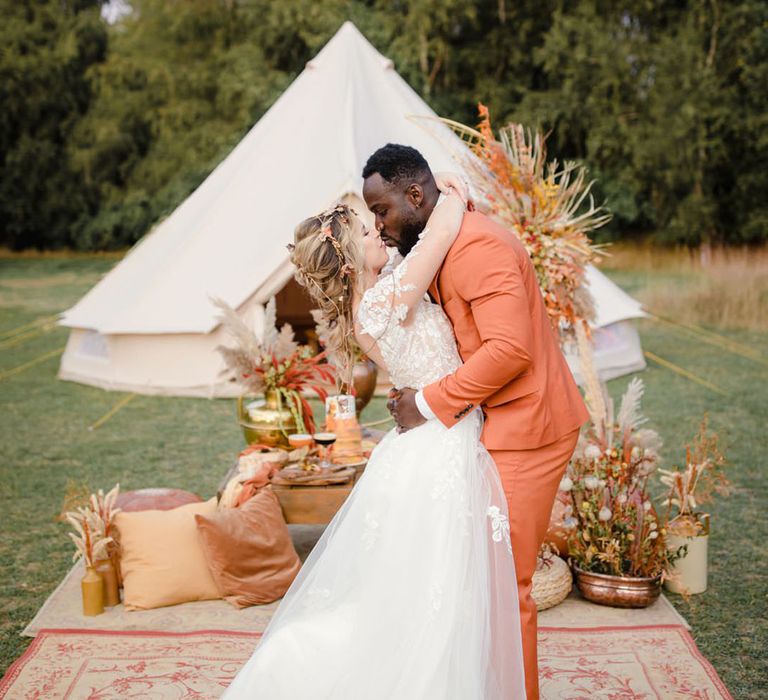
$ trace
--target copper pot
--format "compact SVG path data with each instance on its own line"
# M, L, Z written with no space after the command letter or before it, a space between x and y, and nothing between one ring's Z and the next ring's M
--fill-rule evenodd
M357 361L353 367L353 383L355 391L356 415L359 418L362 411L372 398L376 387L378 369L376 365L372 360L367 358Z
M608 575L584 571L575 565L573 567L577 586L582 596L592 602L613 607L638 608L648 607L659 597L661 589L661 576L651 577L636 577Z

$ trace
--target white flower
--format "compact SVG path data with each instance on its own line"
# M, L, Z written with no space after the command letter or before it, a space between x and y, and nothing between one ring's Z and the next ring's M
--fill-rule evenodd
M573 504L569 504L565 506L563 511L565 516L568 517L572 515L573 513Z
M591 475L584 478L584 483L585 487L592 490L596 489L599 485L599 481L597 477Z
M566 492L570 491L573 486L573 482L568 476L564 476L560 483L559 490Z
M649 512L651 509L652 505L650 501L645 501L643 504L643 508L645 512Z
M634 446L631 451L630 455L632 460L636 460L640 457L641 453L641 451L639 447L638 446Z
M651 531L648 537L653 540L654 538L655 540L658 536L658 532L654 530L652 531Z
M658 527L656 522L654 521L653 521L649 524L649 528L652 530L656 530L657 528Z
M589 444L586 448L584 452L585 459L593 460L598 459L601 455L600 448L593 444Z
M621 492L617 497L617 502L621 505L623 505L627 503L628 498L626 494L627 493Z
M599 512L598 517L600 521L608 521L612 517L612 513L609 508L604 506Z
M574 529L577 525L578 523L576 518L572 517L569 517L564 520L563 525L566 529Z

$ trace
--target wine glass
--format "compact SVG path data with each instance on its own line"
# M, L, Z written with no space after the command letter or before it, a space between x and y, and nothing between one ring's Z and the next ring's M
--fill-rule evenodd
M329 449L336 441L337 437L335 433L329 432L322 432L313 434L313 438L316 444L322 448L322 456L319 466L321 470L329 470L333 465L329 459Z

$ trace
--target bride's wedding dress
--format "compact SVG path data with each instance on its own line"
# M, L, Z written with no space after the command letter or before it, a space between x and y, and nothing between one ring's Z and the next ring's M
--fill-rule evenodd
M525 698L518 600L505 497L494 463L479 441L482 416L475 410L449 430L436 419L400 435L392 429L373 452L363 474L309 556L277 610L257 648L223 696L228 700L511 700ZM440 307L419 298L405 322L409 306L399 301L410 286L403 274L418 245L404 263L366 292L358 309L358 322L376 341L395 386L420 388L455 370L461 362L450 324Z

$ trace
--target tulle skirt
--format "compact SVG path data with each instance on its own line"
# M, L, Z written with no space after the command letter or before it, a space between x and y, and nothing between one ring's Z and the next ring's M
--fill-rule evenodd
M482 416L475 411L449 430L435 419L400 436L393 429L375 449L360 479L313 549L275 613L256 650L224 694L226 700L511 700L525 697L518 598L509 531L507 506L495 465L479 441Z

